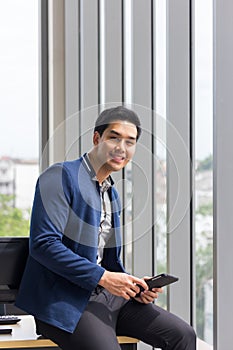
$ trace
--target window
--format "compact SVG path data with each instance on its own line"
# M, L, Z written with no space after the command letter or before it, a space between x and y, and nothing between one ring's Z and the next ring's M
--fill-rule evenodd
M156 75L156 84L155 88L156 94L155 100L156 110L156 117L157 127L155 132L156 134L156 146L155 144L156 154L155 158L156 160L156 201L155 199L156 207L156 219L155 223L156 239L156 258L157 256L156 267L157 273L161 273L167 271L167 209L166 205L167 197L166 170L167 166L166 157L166 146L165 148L166 139L166 135L160 135L161 131L159 127L160 124L164 133L166 133L166 54L166 12L167 10L165 1L160 0L155 3L156 8L155 9L156 16L155 21L155 40L156 44L155 49ZM159 306L167 307L167 288L164 288L164 293L159 297L158 302Z
M1 124L0 153L0 236L11 236L28 235L29 221L29 212L32 204L35 182L39 172L38 161L38 143L39 132L38 122L39 118L38 103L38 1L24 0L9 0L0 4L0 36L1 56L0 73L1 77L0 86L1 101L0 104Z
M195 0L195 153L196 157L195 164L195 236L196 276L196 328L198 337L204 340L209 344L213 344L213 4L212 0L205 1Z

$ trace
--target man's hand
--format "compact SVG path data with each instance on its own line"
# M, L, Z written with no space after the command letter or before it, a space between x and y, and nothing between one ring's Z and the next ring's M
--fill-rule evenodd
M158 293L163 293L163 289L161 288L153 288L153 289L149 291L150 290L145 290L140 293L140 296L135 298L136 301L146 304L148 304L154 301L154 299L157 299L159 295ZM151 278L147 276L143 278L145 279L144 280Z
M125 273L115 272L110 272L106 270L102 276L98 284L100 285L116 296L120 296L128 300L132 297L134 298L136 294L140 292L140 288L136 285L138 285L142 286L145 290L144 294L148 289L148 287L144 280Z
M151 291L147 290L141 292L140 297L136 297L135 300L137 300L139 302L146 304L153 302L154 300L158 298L158 293L162 293L163 291L163 289L161 288L154 288Z

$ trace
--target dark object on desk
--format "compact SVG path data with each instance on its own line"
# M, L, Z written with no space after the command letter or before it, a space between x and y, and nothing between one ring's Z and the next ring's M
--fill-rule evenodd
M0 325L6 325L15 324L19 322L22 319L18 317L13 315L7 315L3 316L0 316Z
M7 328L1 329L0 327L0 335L3 334L11 334L12 333L12 329L11 328Z
M18 290L25 267L28 256L29 250L29 237L0 237L0 267L1 265L0 274L0 303L4 304L3 311L0 313L5 314L6 312L5 304L10 303L14 303L17 295Z

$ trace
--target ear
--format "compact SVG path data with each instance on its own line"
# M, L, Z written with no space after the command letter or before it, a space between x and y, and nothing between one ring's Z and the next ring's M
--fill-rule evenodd
M93 137L93 143L96 147L99 143L100 137L100 134L96 131L95 130Z

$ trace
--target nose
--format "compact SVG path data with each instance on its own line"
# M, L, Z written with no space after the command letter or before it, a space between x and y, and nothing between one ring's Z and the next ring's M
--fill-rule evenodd
M122 152L122 153L126 151L126 146L125 141L126 140L123 139L119 140L119 141L116 146L116 148L117 150Z

